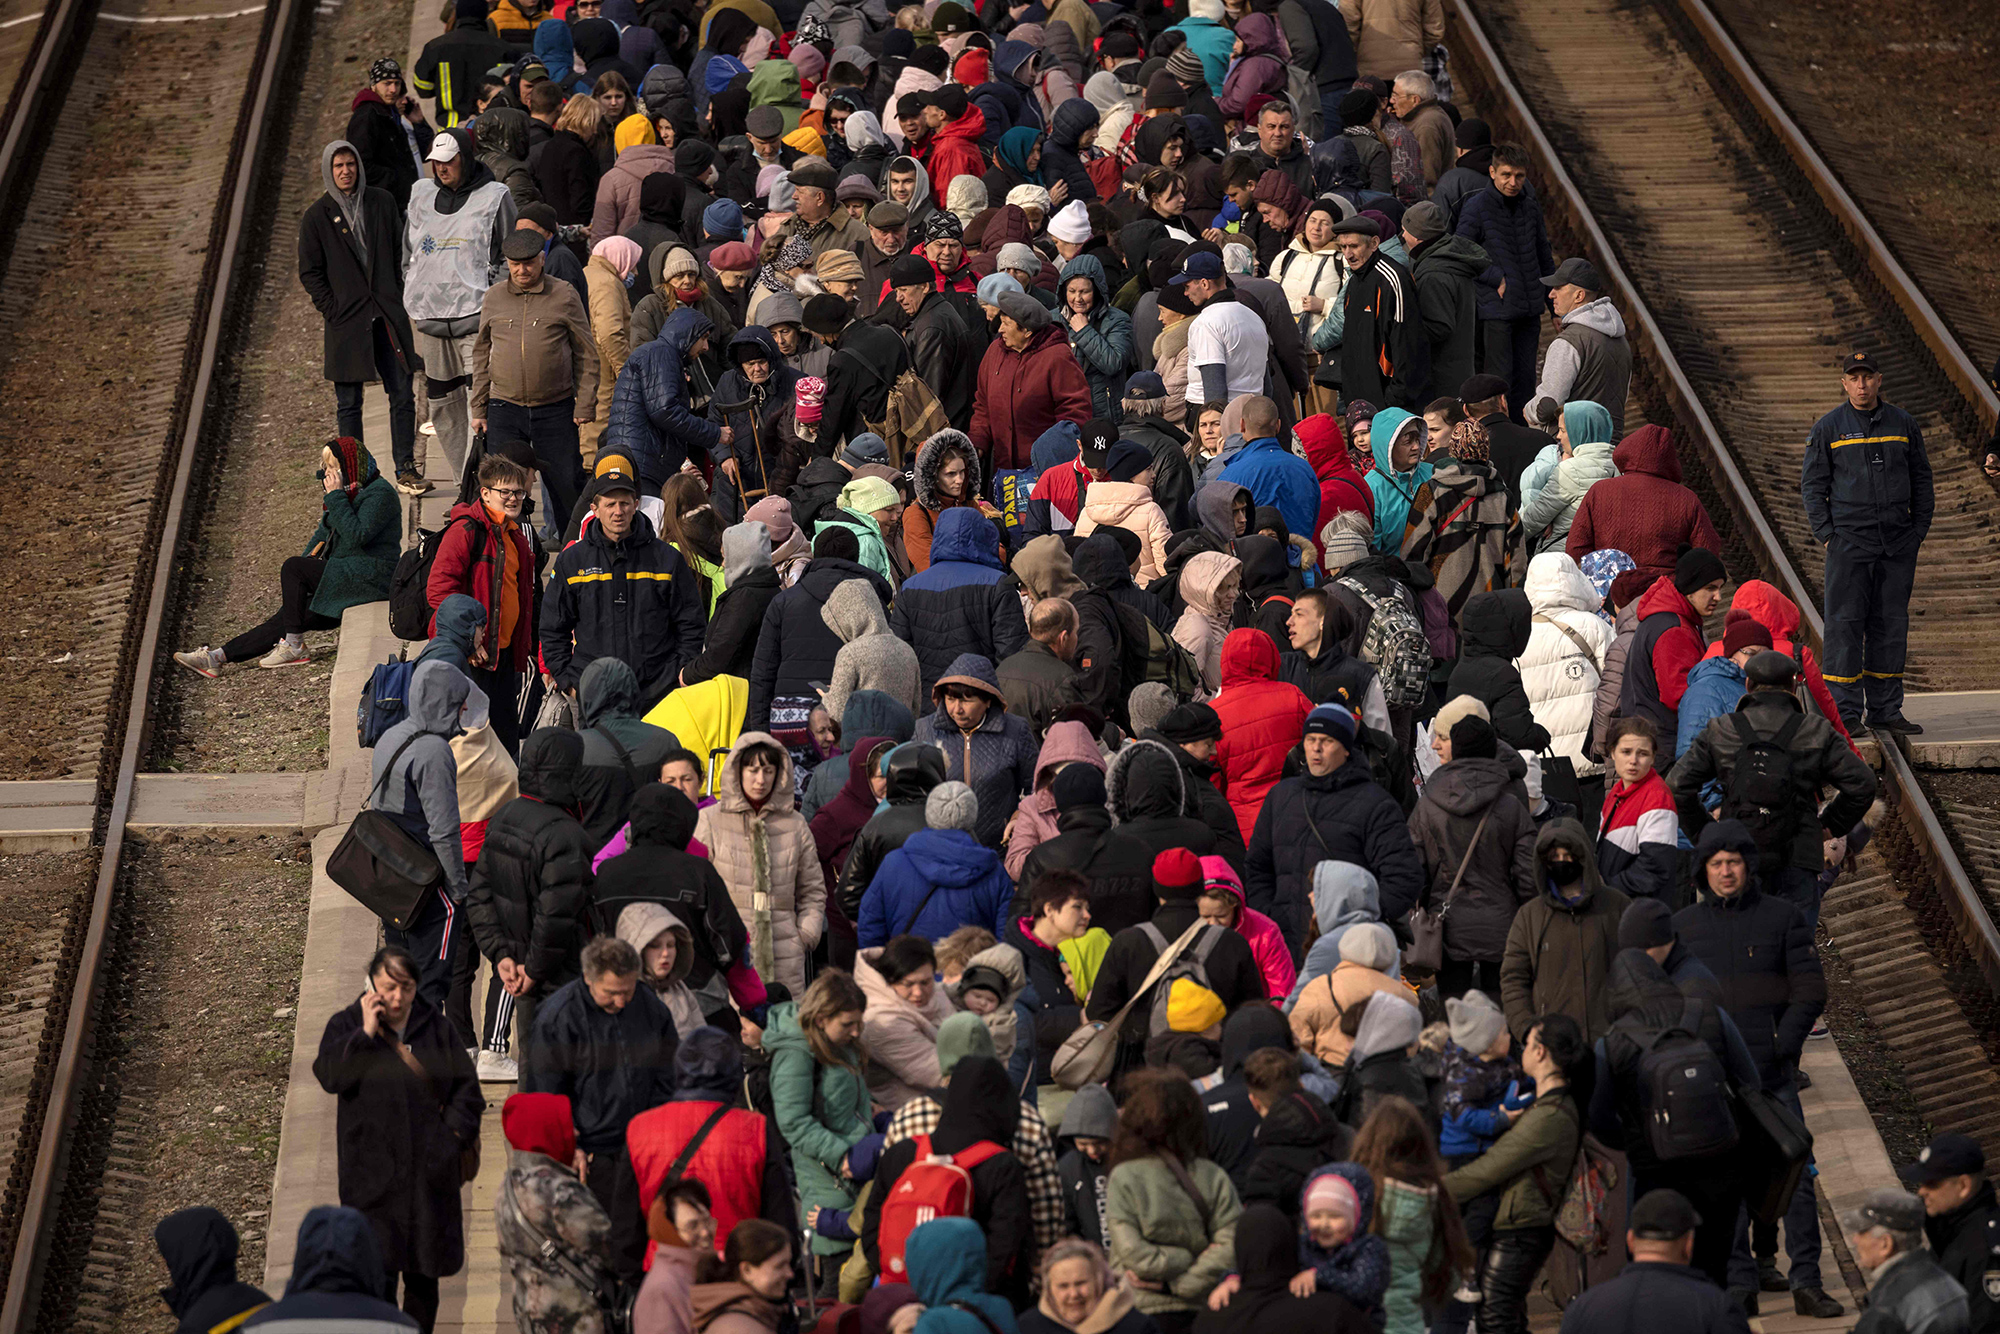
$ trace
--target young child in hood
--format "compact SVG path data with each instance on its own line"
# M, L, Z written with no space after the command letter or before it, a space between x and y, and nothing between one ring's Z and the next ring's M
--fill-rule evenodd
M1117 1108L1108 1090L1099 1083L1081 1088L1066 1107L1058 1132L1058 1147L1063 1149L1056 1163L1064 1198L1064 1233L1103 1245L1109 1245L1105 1216L1110 1143L1117 1124Z
M1217 855L1199 858L1204 885L1198 901L1198 911L1204 920L1234 931L1245 938L1263 976L1268 997L1289 994L1296 979L1296 970L1281 929L1267 915L1249 908L1241 879L1226 859Z
M1326 1165L1309 1177L1302 1193L1302 1221L1298 1254L1303 1267L1288 1286L1295 1297L1308 1297L1317 1289L1340 1294L1379 1323L1383 1318L1383 1298L1390 1280L1390 1257L1386 1241L1370 1232L1375 1186L1367 1170L1357 1163L1339 1162Z

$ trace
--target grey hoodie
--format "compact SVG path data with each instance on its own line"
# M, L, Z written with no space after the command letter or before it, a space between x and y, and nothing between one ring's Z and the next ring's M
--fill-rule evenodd
M854 579L838 584L828 596L821 610L822 621L843 640L824 699L830 715L841 718L851 694L864 690L880 691L911 708L913 716L922 711L920 662L913 648L893 634L878 598L866 580Z
M365 261L367 252L366 230L359 211L367 185L365 166L357 149L347 140L334 140L322 149L321 166L322 180L327 194L341 210L347 221L351 237ZM335 184L332 169L333 158L339 152L344 150L354 155L357 168L357 183L351 195L341 191Z
M447 662L433 661L419 665L411 677L407 717L384 733L373 750L371 807L391 816L415 837L428 839L440 862L451 899L462 903L468 884L461 841L455 758L448 741L461 730L460 714L471 685L465 676Z
M1526 411L1530 421L1552 414L1574 398L1591 398L1600 391L1588 382L1581 387L1589 392L1575 393L1589 353L1575 341L1558 335L1545 354L1541 378ZM1564 327L1576 326L1611 340L1626 340L1626 326L1609 297L1600 297L1571 311L1561 322ZM1625 396L1621 391L1614 402L1604 400L1603 405L1612 416L1614 440L1622 430ZM1630 349L1623 352L1624 372L1611 374L1611 380L1629 383Z
M759 304L758 317L765 329L786 322L803 327L803 308L801 300L794 292L787 290L766 294ZM803 375L826 377L833 348L817 339L807 338L801 352L785 359Z
M1332 860L1319 862L1314 869L1311 885L1313 914L1321 932L1307 953L1294 987L1282 1007L1289 1014L1308 983L1333 971L1341 960L1339 944L1348 927L1363 923L1380 921L1379 887L1376 878L1363 867L1353 863ZM1400 977L1400 951L1383 971L1390 977Z
M733 587L756 570L772 568L772 550L769 529L763 522L751 520L726 528L722 536L724 587Z

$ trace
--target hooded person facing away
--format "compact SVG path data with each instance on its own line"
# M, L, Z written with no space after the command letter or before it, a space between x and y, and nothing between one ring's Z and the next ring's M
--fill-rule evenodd
M1297 980L1282 1006L1288 1015L1296 1005L1303 990L1316 979L1332 972L1341 962L1340 942L1347 929L1358 924L1380 922L1379 890L1375 877L1364 867L1345 861L1321 861L1314 866L1311 881L1312 923L1318 932L1298 971ZM1391 977L1400 978L1400 949L1382 971Z
M420 1328L419 1322L380 1297L386 1277L379 1243L369 1222L357 1209L322 1204L309 1210L299 1227L291 1275L283 1298L253 1314L236 1328L247 1329L282 1323L286 1331L337 1333L359 1329Z
M593 659L579 680L578 695L583 746L581 767L576 778L576 805L592 851L602 848L628 817L634 793L657 778L668 754L681 746L672 732L641 720L638 678L622 659L607 656Z
M384 812L416 840L430 845L445 878L403 930L385 926L387 943L407 948L423 963L419 992L428 1003L442 1011L449 988L456 907L467 898L468 879L463 855L457 786L457 765L449 741L462 730L462 713L472 687L465 675L446 662L424 662L411 675L407 716L384 733L374 748L371 768L373 809Z
M161 1220L154 1229L154 1238L172 1282L159 1293L178 1322L174 1334L210 1334L215 1329L231 1327L271 1301L261 1289L237 1280L238 1235L225 1216L213 1208L202 1206L176 1211Z

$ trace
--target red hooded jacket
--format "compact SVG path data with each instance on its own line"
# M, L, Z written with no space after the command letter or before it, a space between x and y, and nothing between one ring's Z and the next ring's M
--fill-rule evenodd
M1286 756L1302 737L1304 721L1314 705L1297 687L1279 679L1279 654L1275 641L1264 631L1245 627L1231 631L1224 642L1221 660L1221 691L1211 703L1223 726L1215 757L1218 787L1234 809L1247 844L1267 794L1281 777Z
M1029 466L1033 442L1058 421L1088 422L1093 414L1090 387L1070 348L1065 327L1053 322L1031 336L1022 352L1011 351L998 336L987 347L979 369L976 400L968 434L985 467L985 475Z
M944 207L951 183L960 175L968 174L982 178L987 166L977 144L987 128L984 114L978 107L969 105L963 115L939 127L917 154L930 176L933 197L939 207Z
M1601 548L1626 551L1641 572L1651 576L1671 575L1682 543L1720 552L1721 540L1698 497L1680 482L1682 476L1670 433L1663 426L1647 425L1628 435L1612 453L1621 475L1591 485L1577 511L1564 549L1576 561Z
M1730 611L1743 611L1751 616L1772 635L1774 650L1788 654L1798 661L1809 692L1823 715L1853 749L1853 740L1841 720L1839 711L1829 692L1820 666L1809 645L1798 640L1797 633L1801 618L1798 608L1791 600L1765 581L1752 579L1739 584L1731 603ZM1709 646L1705 657L1722 656L1724 643L1719 640Z
M1309 462L1320 481L1320 505L1313 532L1305 535L1312 541L1321 566L1325 564L1319 537L1327 524L1341 511L1357 511L1366 515L1372 528L1374 521L1374 497L1371 489L1354 466L1338 423L1328 414L1314 414L1299 421L1295 429Z

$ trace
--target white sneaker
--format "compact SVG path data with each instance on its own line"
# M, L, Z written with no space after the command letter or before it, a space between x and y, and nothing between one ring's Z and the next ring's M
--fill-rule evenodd
M1817 1020L1808 1035L1809 1039L1827 1039L1832 1035L1825 1020L1822 1018Z
M173 657L176 662L188 669L208 679L216 679L223 664L221 653L206 646L196 650L173 653Z
M481 1083L517 1083L519 1075L517 1062L513 1057L489 1050L481 1050L477 1058L477 1077Z
M259 661L258 667L269 669L306 665L311 661L311 650L302 644L295 648L282 638L277 645Z

